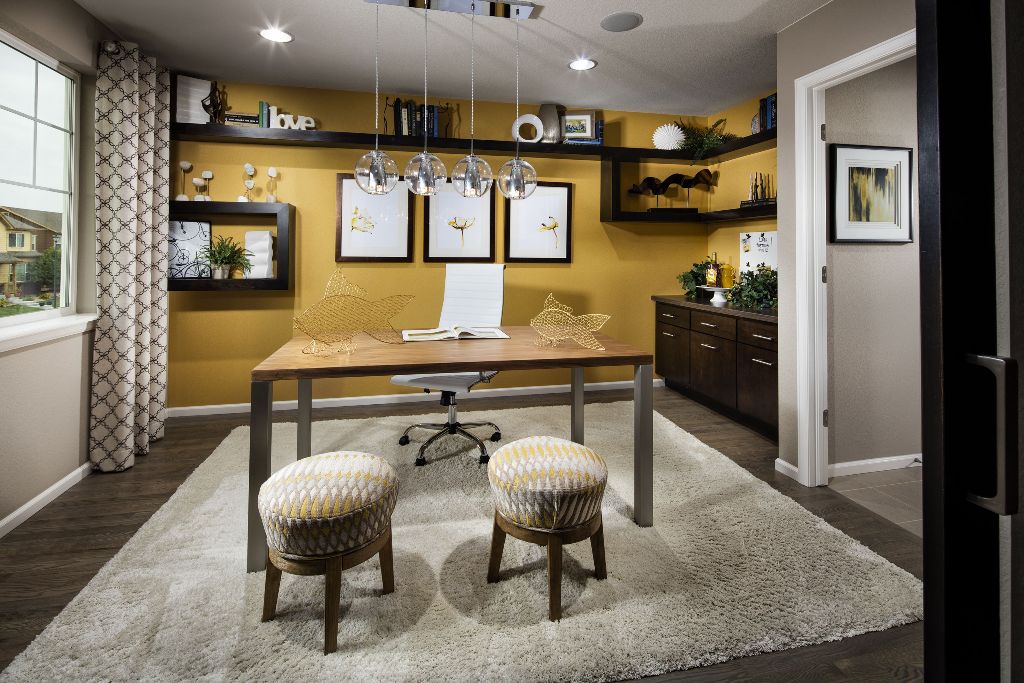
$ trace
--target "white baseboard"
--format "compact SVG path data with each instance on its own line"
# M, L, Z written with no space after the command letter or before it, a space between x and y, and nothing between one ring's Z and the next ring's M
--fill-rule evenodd
M909 467L918 459L922 457L921 452L902 455L867 459L833 464L829 464L829 477L836 477Z
M313 408L344 407L394 404L414 402L437 402L440 394L436 392L429 394L421 393L408 393L312 399ZM571 389L568 384L484 389L471 391L472 398L489 398L513 396L565 393ZM167 408L166 417L175 417L243 413L250 412L250 403L191 406ZM624 381L585 383L585 391L601 391L633 388L633 381ZM274 401L272 410L297 410L297 400ZM664 379L654 379L654 387L664 387Z
M54 500L67 490L90 474L91 470L91 463L86 462L5 517L0 522L0 538L6 535L46 505Z
M786 461L780 458L776 458L775 463L775 470L801 483L802 483L798 467L793 465Z

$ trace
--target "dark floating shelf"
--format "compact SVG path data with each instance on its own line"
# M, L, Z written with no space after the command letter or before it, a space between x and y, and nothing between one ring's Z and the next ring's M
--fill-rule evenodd
M552 143L520 143L521 155L559 158L578 158L605 159L623 162L676 162L682 165L696 165L705 166L726 161L773 148L776 143L776 129L771 129L757 134L729 141L712 151L706 159L695 161L684 158L680 151L640 148ZM328 131L257 128L211 124L173 123L171 130L171 139L177 141L348 148L373 148L375 134ZM422 150L422 138L411 136L393 136L381 135L380 146L388 149L414 151ZM430 150L456 152L469 150L469 140L458 138L430 138ZM477 151L510 154L515 153L515 143L510 140L476 140L475 147Z
M277 232L275 241L276 249L277 274L276 278L258 279L167 278L167 291L241 291L250 290L273 291L290 290L292 285L295 207L287 203L210 201L212 202L170 201L169 206L169 220L204 221L214 224L239 224L268 223L276 225Z
M767 206L745 207L700 213L694 210L681 209L676 212L663 211L653 212L617 212L607 219L601 219L607 222L640 222L663 223L714 223L745 220L768 219L776 218L777 210L775 205Z

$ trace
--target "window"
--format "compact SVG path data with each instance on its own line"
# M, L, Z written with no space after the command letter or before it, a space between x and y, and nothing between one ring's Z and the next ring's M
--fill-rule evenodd
M72 291L72 249L62 250L61 245L73 245L76 142L75 136L78 75L48 56L0 30L0 327L73 311Z

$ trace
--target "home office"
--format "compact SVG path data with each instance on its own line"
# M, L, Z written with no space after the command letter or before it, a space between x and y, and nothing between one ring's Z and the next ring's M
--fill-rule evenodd
M918 90L938 68L918 54L920 2L769 0L694 4L671 1L345 0L329 4L113 0L44 0L0 8L0 370L7 392L0 409L0 610L9 626L0 638L0 680L338 679L343 680L573 680L686 679L881 678L922 668L925 649L923 566L922 462L929 463L921 385L929 380L918 312L929 294L919 242L938 230L917 175L935 145L918 145Z

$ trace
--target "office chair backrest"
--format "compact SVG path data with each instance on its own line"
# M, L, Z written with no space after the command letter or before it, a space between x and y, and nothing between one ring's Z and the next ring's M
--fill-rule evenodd
M503 280L504 264L447 264L444 298L440 319L439 327L448 327L454 325L464 325L472 327L497 327L501 325L503 302Z

